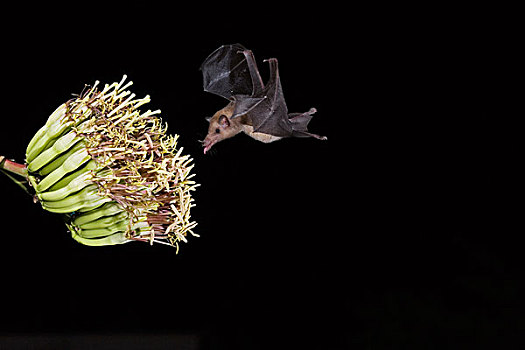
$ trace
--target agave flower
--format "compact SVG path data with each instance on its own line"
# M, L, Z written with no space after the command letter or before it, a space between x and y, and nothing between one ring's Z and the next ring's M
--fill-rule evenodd
M120 82L105 86L100 91L98 82L78 96L59 106L29 143L26 152L26 164L19 164L0 156L0 168L21 176L27 180L35 194L35 199L48 211L66 215L68 227L74 239L83 244L95 246L117 244L132 241L160 242L178 247L180 241L186 242L187 233L197 236L192 230L197 224L190 219L190 208L194 206L191 193L198 185L191 180L192 160L188 155L182 155L183 148L177 148L178 135L172 136L167 134L167 126L159 117L160 110L141 112L138 108L150 101L149 95L139 100L127 88L133 83L124 77ZM10 175L19 185L24 186L23 182Z

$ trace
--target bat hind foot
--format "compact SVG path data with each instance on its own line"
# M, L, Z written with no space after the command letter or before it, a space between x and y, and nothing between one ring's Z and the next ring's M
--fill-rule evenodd
M317 112L316 108L311 108L308 112L302 113L293 113L289 114L290 122L291 120L293 130L292 135L294 137L313 137L320 140L327 140L327 136L322 136L308 132L307 126L310 121L313 117L313 114Z
M295 131L295 129L292 135L294 137L302 137L306 138L307 137L311 137L315 138L319 140L327 140L327 136L323 136L304 131Z
M316 135L318 134L313 134L309 133L310 136L315 138L319 140L323 140L324 141L328 139L326 136Z

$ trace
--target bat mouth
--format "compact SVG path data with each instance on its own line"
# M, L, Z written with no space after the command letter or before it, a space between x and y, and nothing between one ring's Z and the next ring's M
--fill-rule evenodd
M202 143L202 144L204 148L204 154L206 154L209 149L216 143L216 141L208 139L205 139Z

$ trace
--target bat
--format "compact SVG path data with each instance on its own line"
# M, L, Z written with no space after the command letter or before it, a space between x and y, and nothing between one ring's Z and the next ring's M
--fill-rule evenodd
M270 76L265 86L262 80L253 53L240 44L224 45L214 51L205 59L200 68L203 75L203 85L204 91L218 95L230 101L228 105L215 113L212 117L206 118L209 123L207 136L202 143L205 153L218 142L236 135L242 132L259 141L267 143L289 137L312 137L325 141L326 137L308 132L307 126L316 111L315 107L304 113L288 113L280 81L277 58L271 58L264 61L269 63Z

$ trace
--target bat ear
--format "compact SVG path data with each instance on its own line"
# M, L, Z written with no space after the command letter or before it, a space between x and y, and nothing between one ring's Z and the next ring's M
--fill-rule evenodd
M212 117L211 116L209 117L205 117L205 120L208 122L210 122Z
M225 115L221 115L218 120L220 125L223 127L228 127L230 126L230 122L228 118Z

